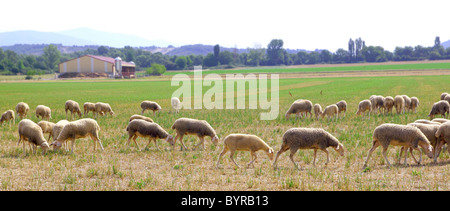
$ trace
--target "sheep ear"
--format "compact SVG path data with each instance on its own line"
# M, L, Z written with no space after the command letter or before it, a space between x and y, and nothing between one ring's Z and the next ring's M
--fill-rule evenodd
M336 150L339 150L340 149L340 145L338 144L336 148Z
M269 153L273 153L273 150L271 149L269 149Z

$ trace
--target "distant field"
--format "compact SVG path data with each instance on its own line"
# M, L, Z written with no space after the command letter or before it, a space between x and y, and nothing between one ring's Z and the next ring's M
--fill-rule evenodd
M441 93L450 90L450 75L437 76L359 77L344 77L300 78L280 79L280 116L274 121L259 121L259 114L266 111L260 109L226 110L184 110L175 115L170 108L170 98L176 87L170 87L170 80L151 79L129 80L78 80L0 83L0 112L13 109L19 101L27 102L31 109L27 117L34 121L38 121L34 114L36 105L43 104L52 108L52 121L56 122L65 118L64 102L69 99L77 101L81 105L85 102L109 102L116 113L114 117L102 117L97 120L101 128L100 135L105 151L93 152L93 142L89 139L76 140L75 153L51 151L45 155L22 155L22 146L17 146L17 123L10 128L6 125L0 126L0 190L450 190L447 176L450 171L450 155L446 152L441 153L438 165L433 165L431 159L424 157L424 165L417 166L409 156L409 166L397 165L387 169L379 148L375 151L369 163L369 168L363 171L362 167L372 142L371 138L374 127L387 122L405 124L426 117L433 103L438 101ZM316 165L312 166L313 150L300 150L294 157L301 170L294 169L287 152L281 155L278 162L278 169L274 170L265 153L259 152L254 168L244 168L251 159L250 152L238 152L235 159L243 168L237 170L227 155L222 158L222 169L216 169L215 164L224 144L220 142L216 148L206 137L206 150L180 151L179 144L173 152L164 140L159 140L159 145L164 151L157 151L152 142L149 149L139 151L133 146L125 146L128 136L125 130L129 116L141 112L140 103L144 100L153 100L159 102L163 109L160 115L144 114L151 117L171 134L176 135L170 127L177 118L186 117L205 119L214 127L220 138L232 133L250 133L260 136L277 152L281 145L281 137L286 130L293 127L321 127L334 135L344 144L346 152L344 157L339 157L333 149L329 148L331 161L327 166L323 165L326 159L325 153L318 151ZM399 115L372 115L370 120L357 117L355 113L359 101L369 98L373 94L388 96L403 94L419 97L420 101L418 112ZM348 104L346 116L336 122L323 120L284 118L284 113L295 99L308 99L324 107L345 99ZM396 163L399 147L390 147L388 156L392 164ZM184 137L189 150L199 141L195 136ZM142 149L149 141L137 138ZM435 64L437 69L448 66ZM203 93L210 88L204 87Z

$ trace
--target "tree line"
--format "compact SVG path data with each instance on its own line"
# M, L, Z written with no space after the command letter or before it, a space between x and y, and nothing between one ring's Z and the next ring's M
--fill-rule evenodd
M206 55L173 56L165 55L159 52L155 53L142 49L128 46L121 48L113 48L105 46L101 46L96 49L89 49L72 53L61 53L55 45L49 45L45 47L42 55L28 55L18 54L10 50L3 51L0 47L0 74L6 75L25 74L34 74L53 73L58 71L58 64L65 61L89 54L94 55L106 56L114 58L120 57L125 61L134 61L138 70L147 69L151 68L153 63L164 66L168 70L186 70L201 65L205 68L232 68L238 66L266 66L289 65L316 64L331 64L352 63L375 62L398 61L433 60L450 59L450 48L444 49L440 42L440 38L436 36L433 46L425 47L420 45L414 46L396 47L392 53L380 46L366 46L365 41L360 38L353 39L349 38L348 49L340 48L333 53L328 50L302 51L295 53L290 53L285 49L283 40L279 39L274 39L269 42L266 48L259 46L252 48L248 48L246 53L237 53L237 50L233 51L221 51L220 45L215 45L210 53Z

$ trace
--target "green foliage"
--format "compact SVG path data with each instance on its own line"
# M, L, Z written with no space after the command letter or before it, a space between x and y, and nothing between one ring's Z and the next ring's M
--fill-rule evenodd
M175 63L177 67L177 69L183 70L183 68L184 70L187 64L187 60L185 56L180 56L176 58Z
M44 51L43 58L48 69L49 70L56 70L56 68L60 61L61 54L60 52L55 45L50 45L46 47L45 46Z
M146 72L151 75L161 75L165 73L166 69L167 68L163 65L154 63L154 64L151 65L151 67L146 69Z

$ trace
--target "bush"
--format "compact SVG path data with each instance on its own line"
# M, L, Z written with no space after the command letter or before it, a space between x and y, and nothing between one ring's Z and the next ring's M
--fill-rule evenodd
M150 68L147 68L146 71L148 74L153 75L161 75L165 73L166 69L166 67L164 65L153 63Z

